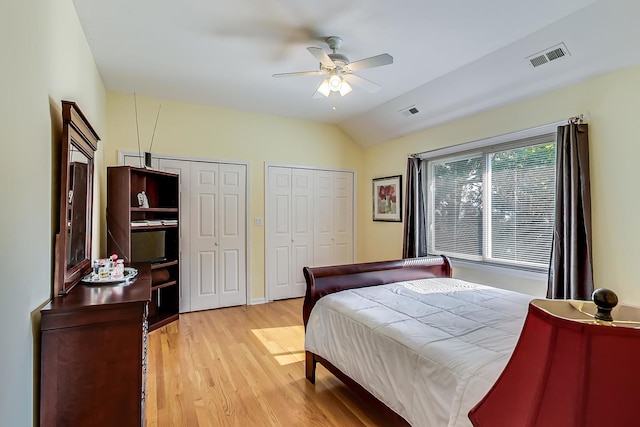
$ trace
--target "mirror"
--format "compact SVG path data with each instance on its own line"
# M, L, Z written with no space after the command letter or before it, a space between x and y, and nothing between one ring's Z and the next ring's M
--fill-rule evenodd
M66 295L91 269L91 243L93 192L93 175L94 155L99 138L76 104L70 101L62 101L63 128L62 133L61 163L60 227L56 236L55 251L54 297Z
M67 222L66 269L70 269L84 260L89 255L88 250L91 251L86 246L90 223L90 218L87 218L88 175L89 159L73 145L70 146L70 159L68 181L68 186L69 190L67 195L69 207L67 214Z

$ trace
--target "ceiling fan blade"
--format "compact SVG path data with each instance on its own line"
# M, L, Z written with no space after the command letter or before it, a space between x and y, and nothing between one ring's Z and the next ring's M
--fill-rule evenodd
M371 81L361 77L354 74L346 74L343 78L348 82L365 90L371 93L374 93L380 90L381 86Z
M271 75L274 77L283 77L304 76L311 76L320 75L324 74L324 72L319 70L315 71L305 71L301 72L279 73Z
M335 64L331 58L325 53L323 49L316 47L308 47L307 50L317 59L318 59L321 64L326 67L333 68L335 67Z
M393 63L393 58L390 54L383 54L356 61L349 63L348 66L349 70L354 71L386 65Z

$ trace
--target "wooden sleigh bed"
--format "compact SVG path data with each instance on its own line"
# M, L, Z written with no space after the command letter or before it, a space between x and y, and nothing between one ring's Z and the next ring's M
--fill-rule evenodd
M385 425L470 426L467 414L470 405L480 399L492 385L511 355L526 315L529 298L522 294L464 282L451 278L451 265L445 256L312 268L303 268L307 286L303 309L303 317L305 328L306 378L314 384L316 365L320 363L355 392ZM386 313L387 307L400 307L399 312ZM370 295L378 296L382 302L374 301ZM489 368L472 366L475 362ZM470 361L463 359L471 354ZM453 401L445 401L451 396Z

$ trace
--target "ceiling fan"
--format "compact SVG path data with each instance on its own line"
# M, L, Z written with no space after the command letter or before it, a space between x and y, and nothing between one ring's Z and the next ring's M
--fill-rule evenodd
M327 75L315 92L313 96L315 98L322 96L327 97L333 92L338 92L342 97L352 91L351 84L359 87L372 93L378 91L381 86L371 81L352 73L353 72L375 67L391 64L393 63L393 57L386 53L352 62L345 56L336 52L342 44L343 40L337 36L326 37L325 41L333 53L327 54L322 48L316 47L308 47L307 50L321 63L318 71L308 71L274 74L273 77L307 76L312 75Z

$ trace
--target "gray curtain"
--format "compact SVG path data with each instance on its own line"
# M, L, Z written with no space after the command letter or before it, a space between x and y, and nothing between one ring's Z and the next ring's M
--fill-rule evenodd
M427 255L427 231L426 214L427 210L426 199L426 162L420 158L409 157L407 163L405 209L404 220L403 258L413 258Z
M574 120L567 125L558 127L557 142L557 166L555 223L548 283L547 298L590 300L593 290L592 257L592 231L589 162L588 129L587 124L579 124Z

